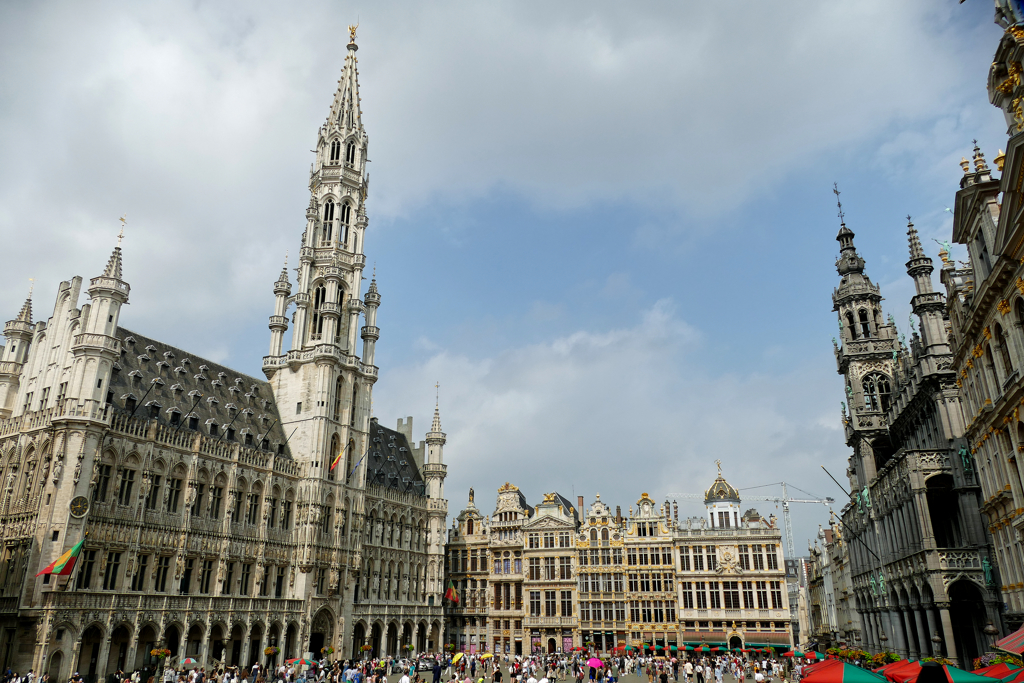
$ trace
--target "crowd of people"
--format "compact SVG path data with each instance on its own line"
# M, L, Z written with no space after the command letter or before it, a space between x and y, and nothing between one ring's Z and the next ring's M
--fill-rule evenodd
M392 678L399 677L398 683L620 683L624 677L633 676L647 683L724 683L727 676L739 683L748 680L752 683L785 683L789 680L799 680L800 666L787 661L735 653L716 654L692 653L680 658L642 655L622 655L600 658L591 657L584 651L563 654L524 656L485 654L425 655L415 659L374 658L365 660L293 662L263 667L258 662L249 667L164 666L162 670L144 669L128 674L119 670L107 680L87 683L396 683ZM24 677L8 670L0 683L51 683L48 674L38 678L30 671ZM76 671L69 679L70 683L84 683L81 675Z

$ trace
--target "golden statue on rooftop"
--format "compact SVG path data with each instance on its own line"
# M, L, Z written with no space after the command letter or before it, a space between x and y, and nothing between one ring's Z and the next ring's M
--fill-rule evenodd
M355 25L349 25L348 28L350 35L350 43L355 43L356 37L356 32L359 24L358 23Z

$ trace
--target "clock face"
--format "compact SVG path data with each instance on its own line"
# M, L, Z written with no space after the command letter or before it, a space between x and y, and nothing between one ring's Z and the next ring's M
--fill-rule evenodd
M88 500L83 496L77 496L70 502L70 512L73 517L80 518L85 516L89 508Z

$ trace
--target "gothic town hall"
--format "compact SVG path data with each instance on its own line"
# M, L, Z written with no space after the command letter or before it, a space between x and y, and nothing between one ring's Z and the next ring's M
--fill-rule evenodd
M361 118L354 30L329 115L319 130L295 283L286 270L269 286L275 297L263 379L253 378L147 336L121 314L129 299L132 256L116 247L106 264L92 264L98 274L87 281L77 276L59 284L51 315L34 321L31 300L4 327L5 343L0 360L0 665L22 672L30 668L64 681L75 670L92 680L118 669L130 670L153 664L151 649L169 649L169 662L192 656L202 665L272 663L306 654L357 657L369 646L375 656L440 649L443 638L441 582L447 507L443 491L445 438L436 409L424 442L414 445L411 417L388 429L370 415L380 295L375 278L363 292L367 138ZM34 574L85 539L73 573L67 576Z

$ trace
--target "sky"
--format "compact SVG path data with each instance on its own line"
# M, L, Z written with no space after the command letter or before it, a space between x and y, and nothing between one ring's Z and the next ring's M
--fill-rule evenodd
M630 508L642 494L679 500L682 515L697 514L720 459L724 474L762 514L782 515L776 503L750 499L779 495L782 480L806 498L848 499L822 468L844 483L848 452L840 427L841 384L833 354L837 184L858 249L903 332L910 322L906 215L912 215L932 258L951 231L950 206L975 138L990 161L1007 138L1002 113L987 102L986 75L1001 34L986 1L734 2L334 2L60 2L0 4L0 238L6 248L0 275L0 310L13 319L33 282L35 318L48 318L61 280L100 274L127 212L123 274L133 290L120 324L255 376L268 349L273 282L301 239L316 132L327 115L348 43L347 25L357 23L363 119L369 137L368 262L375 264L382 300L373 411L385 426L411 414L418 439L426 430L438 395L445 433L449 510L457 515L473 486L485 511L502 483L513 482L535 503L549 491ZM824 504L793 504L793 528L798 554L829 517Z

